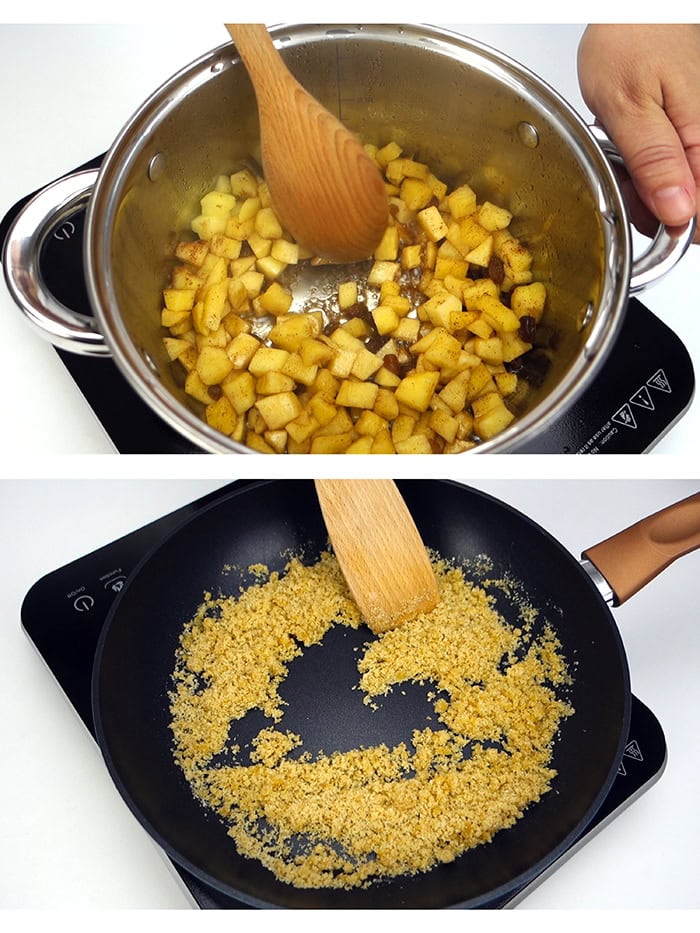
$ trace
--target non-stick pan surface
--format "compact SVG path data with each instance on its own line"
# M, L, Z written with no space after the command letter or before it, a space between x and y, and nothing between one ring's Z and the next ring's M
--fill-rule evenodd
M222 568L262 563L281 571L291 550L313 561L327 546L327 535L311 481L259 482L227 493L187 521L142 560L112 608L98 647L93 676L93 703L98 740L115 783L135 815L171 857L205 883L250 905L293 908L416 908L479 907L524 886L569 847L598 808L613 781L626 738L630 707L629 675L621 639L605 603L578 562L554 538L522 514L487 495L452 482L420 480L398 483L426 545L461 563L486 554L494 565L489 577L507 574L525 584L531 601L555 628L575 676L569 697L577 712L564 721L552 763L559 773L550 792L513 827L496 835L493 841L427 873L377 884L364 891L299 890L280 882L257 861L240 857L221 823L197 802L172 758L168 700L178 636L208 592L236 593L245 573L222 573ZM375 716L363 706L360 692L350 689L357 679L355 646L374 637L364 626L356 633L339 627L292 664L281 692L289 704L283 726L302 733L305 749L330 751L409 739L412 729L425 726L428 687L394 691ZM237 736L253 735L266 723L250 714L235 727ZM518 610L503 597L496 606L508 621L516 622Z

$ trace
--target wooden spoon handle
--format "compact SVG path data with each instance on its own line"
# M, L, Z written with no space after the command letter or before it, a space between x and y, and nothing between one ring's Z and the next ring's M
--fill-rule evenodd
M434 608L439 601L436 579L424 544L400 492L392 480L316 480L315 485L332 545L352 595L370 628L376 633L381 633Z
M234 41L237 50L253 82L259 106L277 106L282 95L278 93L287 82L298 83L284 65L265 25L261 24L226 24L226 28Z
M370 257L381 239L389 219L388 200L382 178L377 167L355 135L303 88L286 67L264 24L226 24L254 85L259 113L263 169L275 209L283 225L304 246L317 255L335 262L355 262Z
M700 492L640 520L628 528L583 552L583 557L589 560L598 569L612 589L616 605L620 605L632 596L678 558L700 547Z

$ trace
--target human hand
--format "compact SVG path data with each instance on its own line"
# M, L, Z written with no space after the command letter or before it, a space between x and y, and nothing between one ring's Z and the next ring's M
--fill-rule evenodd
M578 73L581 92L585 102L617 147L629 172L633 186L622 184L634 224L641 232L652 234L659 221L671 227L683 226L700 211L700 24L594 24L586 28L578 49ZM696 229L694 243L700 243L700 231Z

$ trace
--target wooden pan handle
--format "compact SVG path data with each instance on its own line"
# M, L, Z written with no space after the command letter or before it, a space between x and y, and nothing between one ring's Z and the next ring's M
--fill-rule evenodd
M700 547L700 492L659 511L600 543L584 551L582 556L590 561L601 573L613 591L616 605L622 604L678 558Z

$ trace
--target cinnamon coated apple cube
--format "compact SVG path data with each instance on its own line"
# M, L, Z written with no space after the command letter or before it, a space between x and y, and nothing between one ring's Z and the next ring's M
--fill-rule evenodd
M233 260L239 257L242 246L242 241L220 234L212 236L210 243L210 253L228 260Z
M280 238L273 241L270 254L271 257L287 265L293 265L298 263L299 259L299 245L290 241Z
M169 359L172 360L176 359L181 356L184 352L190 349L192 345L188 341L181 338L169 337L164 337L163 342Z
M210 386L220 383L233 369L233 364L224 347L206 346L200 350L197 362L196 371L203 383Z
M333 350L326 344L314 337L306 337L301 341L298 351L304 364L308 366L319 365L325 364L333 354Z
M208 243L202 240L197 240L193 241L183 241L177 244L175 251L176 257L182 261L198 267L201 266L209 252L209 247Z
M423 454L433 454L432 446L429 438L423 434L415 434L404 440L395 442L395 452L398 454L408 455Z
M379 387L376 383L346 380L341 383L336 399L337 405L344 406L349 408L372 409L376 401Z
M339 284L338 289L338 304L341 311L347 309L357 303L358 299L358 289L356 281L349 281Z
M258 181L255 175L248 169L242 169L230 175L229 179L230 189L234 196L240 199L257 196L258 190Z
M163 290L163 299L166 307L169 311L182 312L190 311L194 307L196 293L196 289L183 289L167 288Z
M433 205L418 212L417 219L421 228L431 242L436 243L447 235L448 231L448 227L439 211L437 207Z
M429 407L432 396L438 383L439 375L437 371L413 372L404 377L395 391L397 401L419 412L425 412Z
M477 214L478 223L488 231L493 231L507 228L510 224L512 220L512 213L506 209L495 204L489 201L484 201L478 209Z
M374 437L370 451L371 454L395 454L396 452L391 436L391 431L388 428L380 430Z
M296 383L306 386L313 386L319 367L316 365L305 365L299 353L295 352L291 352L284 364L281 371L292 378Z
M259 303L261 308L265 311L276 316L284 315L288 312L292 305L293 297L290 292L277 282L273 281L263 293L259 297Z
M486 440L502 432L514 419L513 414L502 401L500 405L495 405L481 416L474 416L474 431L482 440Z
M409 177L403 180L400 187L400 196L409 209L415 211L425 208L430 202L434 196L434 192L430 185L423 180Z
M499 392L504 398L512 394L516 390L518 381L517 373L503 372L495 373L493 377Z
M250 430L246 433L245 440L245 445L255 452L263 454L275 454L276 452L274 448L266 441L264 437Z
M493 255L493 237L490 236L485 239L477 246L471 250L466 254L465 259L468 263L484 268L488 267Z
M206 405L213 401L209 391L209 386L204 383L195 369L193 369L187 373L184 386L185 392L192 397Z
M246 370L240 371L235 370L223 381L221 386L223 392L229 400L238 414L243 414L253 407L257 398L254 376Z
M527 315L532 317L538 322L541 318L545 307L547 295L546 289L544 284L540 282L534 282L530 284L516 286L511 293L511 308L516 315L520 317Z
M462 351L462 346L461 342L445 330L441 330L437 337L430 345L423 355L425 361L429 362L439 368L455 367Z
M258 348L248 363L248 370L256 377L261 375L265 372L272 371L281 371L285 363L289 356L289 351L285 349L258 345Z
M287 433L297 444L301 444L310 439L316 430L321 426L319 422L308 410L304 410L294 419L286 424L286 429Z
M379 304L372 312L372 318L378 333L383 336L392 333L398 326L400 322L400 318L396 311L390 306Z
M270 341L274 346L293 352L298 351L303 341L316 335L316 321L306 314L292 314L287 316L278 318L275 324L271 329L268 336Z
M361 436L355 440L345 449L344 453L347 455L357 454L362 455L371 453L373 442L373 438L370 436Z
M269 240L273 240L281 238L283 234L283 229L274 211L271 207L261 207L257 212L255 216L255 232L260 236Z
M353 434L351 430L343 433L328 435L315 435L312 440L310 451L313 454L337 454L344 453L353 441Z
M302 406L297 396L292 392L285 392L260 398L255 402L255 407L265 421L268 429L275 430L282 428L301 414Z
M208 425L226 435L230 435L235 431L239 417L227 397L223 394L218 400L207 405L205 409L205 419Z
M255 389L256 395L270 395L293 391L296 385L295 381L290 376L278 371L271 370L264 373L255 380Z
M476 210L477 204L477 196L473 189L468 185L464 184L453 190L447 197L448 208L453 218L457 220L471 214Z
M374 252L374 259L380 261L391 261L392 263L398 258L399 248L399 232L397 227L393 226L388 226Z

